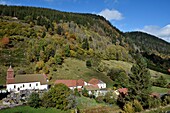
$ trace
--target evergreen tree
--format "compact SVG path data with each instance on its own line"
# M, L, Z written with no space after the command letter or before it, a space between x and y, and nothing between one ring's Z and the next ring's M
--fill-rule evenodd
M150 74L147 68L147 64L145 60L144 60L140 54L137 54L136 57L136 64L132 66L131 70L132 74L129 74L129 85L128 89L129 91L128 93L130 101L135 99L139 101L144 107L147 107L147 102L149 98L150 90L151 86L150 81Z
M92 60L87 60L86 62L86 66L89 67L91 67L92 66L91 61Z
M58 26L56 32L58 33L56 34L62 35L62 34L64 30L61 26Z
M54 57L56 64L61 65L62 65L63 61L63 57L62 59L61 55L56 54Z
M69 45L66 45L65 48L65 55L66 57L70 57L70 49Z
M89 50L89 43L87 39L87 38L83 40L82 47L84 49Z
M128 76L124 70L118 69L112 69L108 72L107 76L109 76L114 82L114 86L117 87L127 87L127 86L129 82L129 80Z

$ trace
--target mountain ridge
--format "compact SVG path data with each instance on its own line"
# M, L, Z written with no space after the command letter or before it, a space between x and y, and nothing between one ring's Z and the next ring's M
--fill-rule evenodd
M98 67L102 59L103 60L117 60L131 62L135 62L133 58L133 54L136 54L137 50L134 49L132 45L140 46L135 43L136 42L130 43L130 38L127 38L126 33L122 32L114 26L102 16L91 14L83 14L77 13L63 12L45 8L41 8L20 6L6 6L0 5L0 44L0 65L3 67L0 71L0 76L5 79L7 66L12 65L15 69L17 74L30 73L44 73L49 74L50 79L56 78L57 69L58 70L64 66L61 64L65 63L66 59L70 57L73 58L84 61L84 62L89 60L92 64L92 68L90 69L97 71L98 75L103 75L98 72Z

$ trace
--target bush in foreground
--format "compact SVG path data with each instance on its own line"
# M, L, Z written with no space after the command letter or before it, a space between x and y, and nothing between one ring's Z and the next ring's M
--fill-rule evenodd
M28 105L32 107L36 108L40 107L41 103L41 99L39 98L39 94L34 92L30 95L28 102Z

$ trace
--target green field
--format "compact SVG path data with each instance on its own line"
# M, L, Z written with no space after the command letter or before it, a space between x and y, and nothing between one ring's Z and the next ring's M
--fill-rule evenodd
M97 107L106 106L106 104L100 104L95 101L95 99L92 99L82 96L77 98L78 106L76 106L80 109L87 109Z
M170 83L170 75L164 74L163 73L151 70L150 71L151 77L154 79L159 77L162 76L165 78L166 78L167 82Z
M69 58L65 59L63 64L62 67L58 67L56 72L54 73L53 80L60 79L84 79L87 83L90 79L95 78L99 79L105 82L106 84L107 82L107 87L111 87L113 83L113 81L107 76L106 75L91 68L87 68L86 66L86 62L81 60L79 60L72 58Z
M115 104L111 105L111 106L105 103L98 103L94 100L96 99L92 99L82 96L80 97L78 97L77 102L78 102L78 106L77 106L80 110L81 111L84 113L119 113L121 109Z
M63 111L53 108L42 108L44 107L39 108L35 109L37 108L33 108L28 106L20 106L16 107L8 109L0 110L0 113L69 113L72 111Z
M168 93L166 92L170 91L170 88L164 88L153 86L152 87L152 92L163 93Z
M109 68L110 70L112 68L121 69L125 70L127 73L131 73L130 72L132 65L132 63L122 61L112 60L102 60L101 64L102 62L102 66L103 65Z

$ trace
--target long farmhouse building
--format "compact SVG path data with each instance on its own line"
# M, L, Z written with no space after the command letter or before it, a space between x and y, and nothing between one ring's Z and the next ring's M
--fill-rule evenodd
M47 82L48 82L47 78L45 74L32 74L16 75L14 77L14 71L11 66L10 66L8 70L7 71L6 84L7 90L8 92L13 91L17 92L16 91L31 89L29 90L36 89L41 90L48 89L48 85Z

